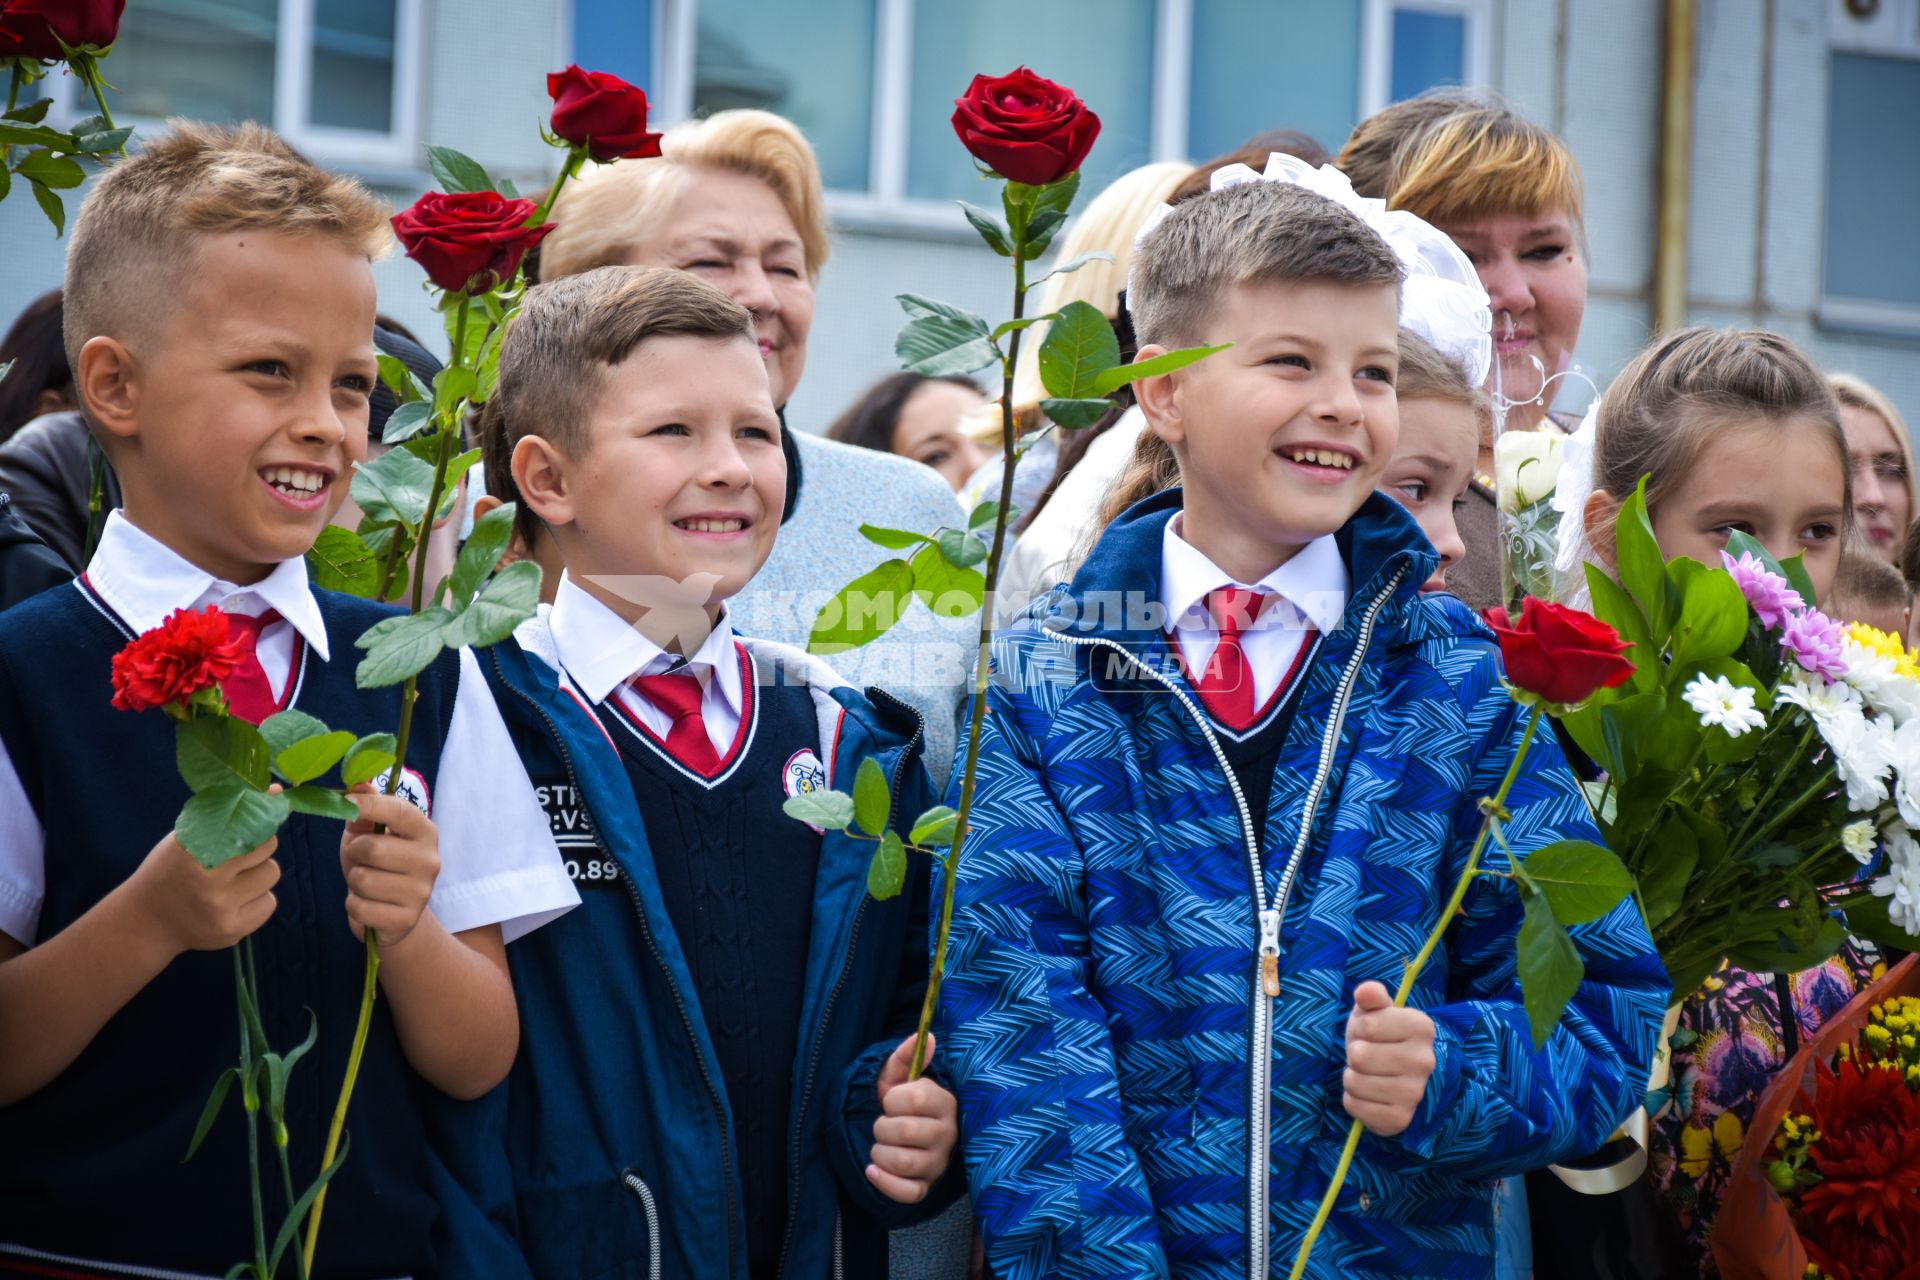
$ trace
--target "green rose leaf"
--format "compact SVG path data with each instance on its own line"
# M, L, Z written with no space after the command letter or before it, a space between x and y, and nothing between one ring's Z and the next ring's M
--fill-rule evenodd
M22 123L18 116L7 116L0 124L0 145L25 147L64 148L70 137L53 128L39 125L36 121Z
M953 566L939 546L921 548L911 559L913 591L936 617L947 619L963 618L979 609L983 603L985 579L976 569Z
M937 545L950 566L957 568L969 568L984 561L989 554L987 546L977 537L959 530L943 529L936 539Z
M1089 303L1076 301L1065 306L1050 326L1040 348L1038 360L1042 382L1051 397L1071 400L1090 399L1099 395L1095 383L1100 375L1120 365L1119 346L1107 317Z
M379 352L376 357L380 378L401 404L428 398L431 392L404 362L384 352Z
M1080 430L1091 426L1115 408L1115 401L1103 398L1045 398L1040 401L1041 411L1060 428L1067 430Z
M34 180L29 186L37 205L54 227L57 237L64 232L64 208L58 196L51 188L40 182Z
M357 504L371 515L376 508L416 529L423 523L434 480L434 467L405 448L396 448L357 468L349 491Z
M888 831L881 840L870 863L867 883L870 896L883 901L897 896L904 886L907 868L907 858L903 843L895 832Z
M275 714L262 721L258 729L271 754L276 756L302 740L323 736L329 732L325 723L318 718L297 710L290 709Z
M1524 866L1534 884L1544 893L1555 919L1567 927L1599 919L1635 888L1634 878L1617 856L1604 847L1587 841L1564 840L1542 848L1524 858Z
M456 608L465 608L470 604L480 585L494 568L511 541L516 511L515 504L507 503L494 509L475 521L471 535L461 549L451 575L453 599Z
M866 539L888 549L907 549L922 544L932 543L935 539L930 536L912 531L862 524L859 530Z
M977 532L992 526L999 516L1000 504L995 500L988 500L977 505L969 516L968 525L970 530ZM1009 525L1016 523L1024 512L1016 504L1008 508L1006 519Z
M1001 222L988 211L961 200L960 205L968 221L980 235L991 250L1001 257L1011 257L1013 250L1009 234Z
M30 153L12 168L18 175L36 183L54 189L69 189L80 186L85 180L85 171L79 162L67 156L57 156L50 150L39 150Z
M197 791L182 808L174 831L182 847L204 867L210 870L263 844L276 833L291 811L286 794L271 794L237 782Z
M1082 253L1055 266L1037 279L1030 282L1027 286L1029 290L1055 276L1066 274L1076 271L1094 261L1115 262L1114 255L1101 249Z
M330 524L324 527L305 557L312 584L317 587L365 598L373 597L379 586L380 563L367 543L357 534L340 526Z
M328 788L316 786L298 786L284 792L293 811L319 817L351 822L358 819L358 808L345 796Z
M259 730L247 722L231 716L198 716L175 724L176 762L179 773L193 791L236 785L262 789L268 785L269 746Z
M930 377L965 375L995 363L1001 357L982 321L975 325L943 316L922 316L912 320L899 332L894 351L905 369Z
M1163 375L1191 365L1229 348L1232 343L1222 343L1167 352L1149 359L1120 365L1099 375L1094 381L1094 394L1107 395L1127 383L1143 378Z
M372 645L356 669L356 686L362 689L378 688L400 683L424 670L449 643L449 635L458 620L445 606L432 606L417 614L404 615Z
M462 401L472 398L478 384L478 374L474 368L465 366L456 367L449 365L436 374L433 383L434 390L433 403L436 411L449 412Z
M1729 656L1737 651L1747 638L1748 606L1734 578L1722 569L1706 567L1690 559L1678 558L1668 567L1680 591L1681 605L1673 636L1671 664L1676 669L1705 660Z
M855 805L854 798L842 792L827 790L809 792L789 797L783 804L783 812L798 821L828 830L843 831L854 822Z
M73 149L77 154L98 155L120 149L133 134L132 127L121 127L109 130L90 131L85 133L76 132Z
M412 438L428 428L432 420L432 408L427 402L415 400L402 404L393 411L383 429L382 441L387 444L398 444Z
M449 193L480 192L496 190L495 183L480 164L464 154L451 148L430 145L426 148L431 171L443 190Z
M504 640L523 622L535 613L539 600L541 573L539 565L532 561L519 561L506 567L492 578L466 608L459 613L453 626L448 629L447 644L451 647L462 645L482 647Z
M347 753L341 770L343 782L347 787L370 781L391 768L395 761L397 746L395 735L391 733L378 733L364 736L354 743Z
M886 773L874 757L865 757L858 768L853 791L854 818L860 829L872 836L881 836L885 830L891 807L891 798Z
M23 122L27 124L37 124L45 118L53 103L52 97L42 97L22 104L1 114L0 118L9 121Z
M1050 322L1058 316L1057 311L1040 315L1028 316L1004 322L992 329L991 337L995 342L1009 334L1029 328L1036 325Z
M1584 977L1584 963L1562 924L1557 920L1544 890L1522 891L1523 917L1517 944L1518 968L1525 1008L1535 1049L1543 1047Z
M895 624L908 607L915 585L915 572L906 560L895 558L885 562L843 587L821 610L814 623L807 646L809 651L818 654L838 653L867 643L881 636Z
M341 730L303 739L290 745L276 754L274 764L280 775L296 788L323 775L344 757L345 753L354 745L356 738L351 731Z
M950 845L955 834L958 812L949 806L941 805L926 810L916 819L911 831L910 838L913 844L927 847Z

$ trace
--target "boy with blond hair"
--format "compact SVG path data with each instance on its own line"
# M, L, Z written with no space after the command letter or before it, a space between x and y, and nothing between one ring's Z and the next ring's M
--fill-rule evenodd
M1002 1280L1061 1275L1265 1277L1286 1272L1328 1184L1352 1119L1368 1130L1308 1272L1322 1280L1492 1275L1491 1179L1592 1149L1639 1103L1668 984L1632 902L1575 931L1587 977L1544 1046L1534 1047L1515 974L1519 899L1507 878L1482 878L1403 1009L1389 995L1443 909L1482 820L1478 803L1515 763L1526 714L1503 693L1494 638L1455 598L1421 591L1437 559L1411 516L1376 488L1398 440L1398 260L1378 235L1350 211L1299 186L1260 180L1211 192L1175 207L1137 249L1130 300L1144 359L1199 342L1233 344L1207 361L1135 384L1149 427L1177 456L1182 485L1133 505L1108 527L1072 583L1055 588L997 640L974 813L958 875L942 1047L961 1102L972 1190L992 1271ZM1505 837L1517 858L1562 837L1597 839L1579 790L1549 734L1520 763Z
M372 733L398 722L399 689L356 689L352 641L392 609L311 588L302 556L341 501L366 447L368 398L376 382L372 261L386 246L385 211L356 183L316 168L264 128L179 124L99 180L76 219L66 273L66 339L82 406L125 491L81 580L12 609L0 631L0 1039L1 1273L218 1276L249 1253L246 1127L231 1108L218 1113L199 1153L181 1164L209 1089L236 1053L231 946L250 938L269 1043L290 1050L317 1018L318 1046L288 1087L286 1114L296 1183L314 1178L357 1017L364 928L379 931L381 994L354 1098L351 1154L329 1187L336 1224L322 1251L327 1275L385 1278L427 1270L433 1218L417 1097L423 1085L468 1098L496 1085L510 1065L519 1029L503 943L578 902L471 653L447 654L421 675L403 795L355 790L360 819L348 826L296 813L273 841L212 871L202 870L168 830L185 797L167 717L111 709L110 661L126 642L181 609L222 608L249 657L225 684L230 707L252 721L294 707L337 727Z

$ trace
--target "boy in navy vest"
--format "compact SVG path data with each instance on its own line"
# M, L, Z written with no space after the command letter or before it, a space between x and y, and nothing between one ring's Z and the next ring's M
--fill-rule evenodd
M231 945L252 938L268 1041L284 1053L318 1020L318 1048L292 1079L285 1106L296 1184L314 1177L356 1022L365 927L382 939L381 993L350 1116L351 1154L331 1185L325 1274L385 1278L427 1270L434 1217L417 1097L431 1090L478 1097L505 1076L519 1033L503 942L578 902L472 654L449 654L422 675L403 795L355 794L362 818L348 827L298 814L269 843L209 873L186 855L169 829L185 797L167 717L111 709L110 659L131 638L177 610L219 605L254 642L251 659L225 684L230 706L252 721L293 706L336 727L371 733L397 723L399 690L356 690L352 640L391 609L309 588L302 556L343 498L366 445L375 297L370 261L386 244L385 212L358 184L315 168L264 128L182 125L103 176L80 209L68 255L66 337L83 406L125 489L84 577L10 611L0 633L0 1248L0 1274L218 1276L249 1253L246 1126L230 1105L191 1162L181 1163L210 1086L237 1053Z
M480 657L584 898L581 911L516 950L514 979L524 1017L520 1055L507 1083L481 1103L453 1109L435 1133L450 1179L443 1258L450 1276L668 1275L699 1280L886 1274L886 1229L928 1216L957 1194L955 1099L937 1082L905 1080L927 967L925 859L899 897L877 902L865 892L872 843L821 833L783 815L784 799L819 786L847 786L862 759L876 757L892 778L893 822L904 827L930 802L917 715L885 693L860 694L807 654L734 634L723 606L765 562L781 519L786 480L780 429L746 309L688 272L610 266L537 286L508 330L482 441L507 451L521 497L552 531L566 563L552 608Z

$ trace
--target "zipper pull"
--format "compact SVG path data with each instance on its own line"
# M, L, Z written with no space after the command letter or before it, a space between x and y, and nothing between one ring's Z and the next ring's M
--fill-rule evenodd
M1261 974L1264 991L1268 998L1277 998L1280 993L1278 970L1280 914L1276 908L1259 911L1260 933L1259 954L1261 958Z

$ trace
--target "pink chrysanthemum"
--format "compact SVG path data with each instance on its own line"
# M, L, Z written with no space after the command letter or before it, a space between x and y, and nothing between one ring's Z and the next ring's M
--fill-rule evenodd
M1805 602L1784 577L1771 571L1750 552L1743 553L1737 560L1723 549L1721 556L1724 566L1733 578L1763 627L1770 630L1780 626L1792 612L1801 608Z

